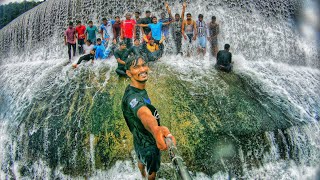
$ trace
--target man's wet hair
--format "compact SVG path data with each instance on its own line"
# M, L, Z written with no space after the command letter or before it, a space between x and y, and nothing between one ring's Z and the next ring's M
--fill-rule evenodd
M131 66L136 66L134 65L138 64L138 62L140 58L145 62L147 61L145 61L143 56L134 56L132 57L128 57L125 65L125 69L128 70L129 70Z
M134 42L137 41L141 42L140 41L137 37L135 40L134 38Z
M97 41L101 41L101 38L97 38Z
M150 13L152 12L148 10L144 13Z
M189 14L191 17L191 13L187 13L186 15L188 16Z
M89 24L94 22L90 20L88 23Z
M224 47L225 51L226 50L230 48L230 45L229 44L225 44Z
M136 11L134 12L140 15L141 14L140 11L136 10L138 11Z
M199 13L198 18L203 18L203 16L204 15L200 14Z
M216 20L216 16L212 16L212 20Z
M158 19L157 18L156 16L152 16L151 19L153 20L154 18Z
M175 16L180 16L180 14L176 13Z
M115 16L115 18L120 18L120 16Z
M106 18L102 18L102 21L106 21L108 19Z
M71 20L69 23L69 26L73 26L73 22Z
M92 44L91 40L87 40L87 43L88 41L91 45Z

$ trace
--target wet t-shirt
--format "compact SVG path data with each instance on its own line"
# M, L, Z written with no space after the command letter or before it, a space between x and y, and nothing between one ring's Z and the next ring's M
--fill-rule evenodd
M148 96L147 91L145 90L138 89L130 85L128 85L125 91L122 101L122 109L124 117L129 128L129 129L133 135L134 143L134 147L137 149L141 149L152 146L156 146L156 142L154 138L151 133L147 130L145 128L141 121L138 117L137 113L140 108L144 106L145 106L150 109L151 112L156 119L158 123L159 126L160 124L160 118L158 113L155 107L151 105L151 101Z
M136 24L135 20L131 19L129 20L125 20L122 22L122 26L121 27L123 30L124 34L124 38L128 38L131 39L133 38L133 34L134 28Z
M69 28L65 31L65 35L67 39L67 41L68 43L73 44L75 43L75 39L74 36L76 32L75 28L71 27L73 28Z
M78 34L78 39L80 40L85 39L85 35L86 27L87 26L81 25L76 27L76 31Z
M92 40L90 41L95 42L96 40L96 33L98 32L98 28L95 26L89 27L91 26L87 26L86 31L88 34L88 40Z
M152 22L152 18L150 17L146 17L142 19L141 23L144 24L151 24ZM151 31L152 30L148 27L143 27L143 32L144 30L145 34L149 34Z
M128 53L127 54L127 49L122 49L124 50L117 49L114 53L114 55L116 59L120 58L121 60L126 61L127 57L126 57ZM123 70L125 69L125 65L118 63L118 69L122 69Z
M227 66L230 65L232 57L232 54L226 50L220 50L217 55L217 65Z
M160 41L161 39L162 25L164 24L161 22L156 23L158 24L151 23L153 24L148 24L148 26L151 30L152 34L152 37L156 40Z

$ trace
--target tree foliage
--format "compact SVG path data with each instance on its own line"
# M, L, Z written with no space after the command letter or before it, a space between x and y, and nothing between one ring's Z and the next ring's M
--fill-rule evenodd
M1 29L12 21L20 15L38 5L43 2L27 1L23 1L25 2L19 2L21 3L16 2L3 5L0 5L0 29Z

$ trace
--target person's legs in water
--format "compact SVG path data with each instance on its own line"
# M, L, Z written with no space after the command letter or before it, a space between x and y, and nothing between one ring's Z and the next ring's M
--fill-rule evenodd
M147 178L146 177L145 165L143 164L138 160L138 167L140 171L143 178Z
M188 40L189 38L189 43L192 43L193 34L187 34Z
M218 49L218 42L217 38L213 38L215 39L211 39L211 52L212 56L217 57Z
M198 40L198 53L199 55L201 51L202 52L204 56L206 52L206 40L205 36L201 36L203 37L199 37Z
M76 52L76 44L72 44L73 54L73 58L75 56Z
M227 66L223 66L221 65L216 67L220 70L228 73L232 71L232 67L233 67L231 64Z
M68 43L68 50L69 62L71 62L71 45L72 44Z
M83 54L84 52L83 51L84 39L78 39L78 47L79 55Z
M181 53L181 49L182 43L181 44L182 38L182 34L180 32L176 32L175 35L175 42L176 46L177 54Z

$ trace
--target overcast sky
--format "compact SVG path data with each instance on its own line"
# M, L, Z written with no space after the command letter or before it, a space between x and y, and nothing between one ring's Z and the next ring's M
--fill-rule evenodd
M25 0L0 0L0 5L5 4L7 4L11 2L22 2ZM42 0L32 0L35 1L44 1ZM26 0L29 1L33 1L31 0Z

